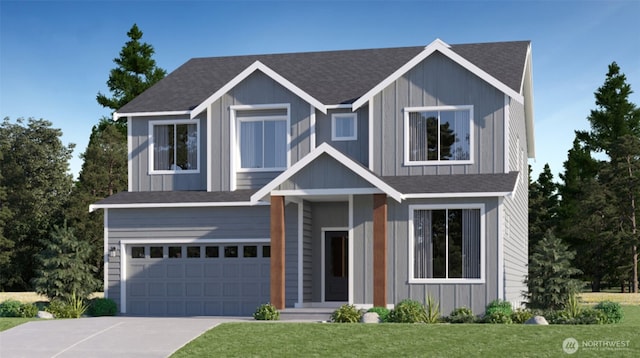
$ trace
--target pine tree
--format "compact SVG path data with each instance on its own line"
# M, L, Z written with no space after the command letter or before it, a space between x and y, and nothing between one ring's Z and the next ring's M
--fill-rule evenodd
M572 277L580 273L580 270L573 268L571 262L575 255L575 252L569 250L567 245L550 231L534 246L533 251L530 256L529 269L529 274L525 282L528 288L528 292L525 292L525 296L528 300L528 307L542 309L563 309L569 297L578 291L579 287L579 281Z
M105 107L116 110L123 106L157 82L163 78L166 74L165 70L156 66L156 62L152 57L155 52L153 46L140 41L143 34L135 23L126 35L131 39L125 45L120 52L119 57L113 60L118 66L110 71L110 75L107 84L113 97L109 97L99 92L97 96L98 103Z
M602 183L615 189L616 206L621 210L618 215L620 219L619 233L624 236L630 251L632 292L638 293L638 245L640 241L637 218L637 201L640 196L640 190L637 186L625 189L610 180L626 177L628 183L634 183L640 174L637 163L640 159L640 148L637 144L640 139L640 108L628 100L632 91L630 85L626 83L626 76L620 72L619 67L614 61L609 67L605 82L595 93L597 109L592 110L588 119L591 126L591 131L577 132L580 139L592 149L599 152L603 152L610 157L610 174L603 176L603 180L608 177L610 182Z
M538 241L542 239L546 232L550 230L554 232L556 228L558 219L557 215L559 200L558 201L557 185L553 180L553 175L548 164L545 164L543 170L539 175L537 181L529 182L529 252L532 252L533 248ZM529 165L529 173L531 173L531 168Z
M44 249L36 257L41 263L41 268L33 281L36 292L46 296L50 299L58 298L69 300L73 294L77 297L86 298L100 286L100 281L95 278L93 274L97 268L89 262L91 258L91 247L86 241L76 239L72 228L67 228L66 223L61 227L55 226L49 238L43 240Z

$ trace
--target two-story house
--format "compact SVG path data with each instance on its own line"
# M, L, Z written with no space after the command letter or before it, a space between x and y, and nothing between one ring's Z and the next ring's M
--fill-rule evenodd
M260 303L272 302L276 307L334 307L347 302L361 307L390 306L406 298L423 300L428 293L438 300L444 313L465 305L480 314L493 299L505 299L519 306L527 267L527 159L534 156L531 46L528 41L450 45L438 39L427 46L192 59L113 114L128 121L128 189L92 205L91 210L104 209L105 296L117 301L120 313L138 315L250 315Z

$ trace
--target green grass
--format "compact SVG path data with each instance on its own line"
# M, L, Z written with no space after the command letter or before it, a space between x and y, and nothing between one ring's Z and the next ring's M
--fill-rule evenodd
M221 356L228 357L325 357L329 356L340 357L356 356L379 357L397 356L406 357L418 356L441 357L487 356L496 357L526 356L551 357L564 355L562 348L563 339L573 337L580 343L584 341L629 341L629 348L617 351L580 349L579 356L640 356L640 342L637 332L640 327L640 306L623 306L625 316L621 324L580 326L566 325L536 326L524 325L460 324L438 324L434 325L414 324L383 324L375 325L353 324L281 323L272 322L258 323L227 323L210 330L175 353L172 358Z
M36 318L13 318L3 317L1 318L0 319L0 332L30 321L36 320Z

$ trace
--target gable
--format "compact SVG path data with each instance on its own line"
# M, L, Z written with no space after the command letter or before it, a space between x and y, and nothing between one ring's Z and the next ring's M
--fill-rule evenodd
M275 190L305 190L328 189L369 188L375 188L372 184L363 178L328 154L324 153L317 158L312 162L280 184Z

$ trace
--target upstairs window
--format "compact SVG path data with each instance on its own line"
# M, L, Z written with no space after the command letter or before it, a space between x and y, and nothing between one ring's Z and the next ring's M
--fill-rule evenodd
M340 141L357 140L357 115L354 113L342 113L338 114L332 114L332 141Z
M237 112L237 138L239 153L239 162L241 171L279 171L287 168L287 154L289 146L288 141L287 123L288 121L287 109L269 109L267 110L242 110Z
M198 172L199 152L199 123L191 120L182 120L178 121L150 121L151 144L150 153L150 164L152 173L189 173Z
M447 106L444 107L405 108L405 163L409 165L448 164L466 164L472 162L473 106Z

